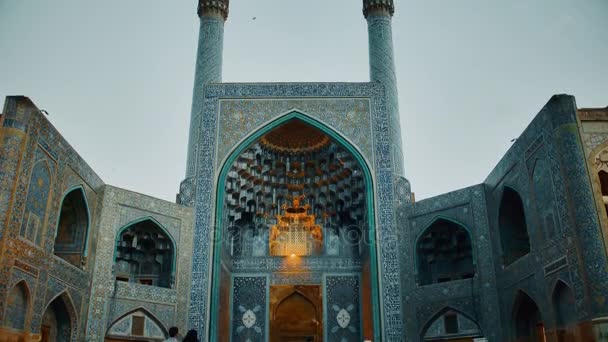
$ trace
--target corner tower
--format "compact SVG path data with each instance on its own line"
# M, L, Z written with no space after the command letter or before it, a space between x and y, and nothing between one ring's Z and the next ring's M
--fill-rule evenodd
M222 79L223 46L224 24L228 16L229 8L229 0L199 0L197 12L200 20L198 47L196 61L193 95L189 132L186 173L185 179L180 185L180 191L177 197L177 203L189 206L194 206L194 197L196 186L195 178L198 150L201 143L199 138L201 126L205 123L203 121L202 104L205 85L212 83L220 83Z
M369 56L370 70L370 80L373 82L379 82L383 84L386 92L388 111L390 115L391 144L392 154L394 162L394 173L399 176L403 176L404 172L401 134L398 103L398 95L394 59L392 33L392 19L395 9L393 0L363 0L363 12L368 24Z

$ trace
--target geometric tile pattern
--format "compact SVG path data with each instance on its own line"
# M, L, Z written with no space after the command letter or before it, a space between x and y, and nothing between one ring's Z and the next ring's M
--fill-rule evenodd
M268 301L267 295L268 291L268 278L265 276L234 276L233 281L232 308L231 312L232 320L231 327L232 337L232 341L241 341L262 342L268 339L267 333L268 317L267 309Z
M216 166L218 162L218 137L227 134L233 135L232 127L239 127L236 123L232 125L219 126L221 113L222 99L257 99L256 110L262 112L269 111L277 103L276 99L303 98L322 99L328 108L332 108L332 102L338 101L343 102L345 98L366 98L369 102L368 120L360 120L368 124L359 127L358 132L371 132L373 150L370 167L374 170L376 211L377 222L380 284L379 289L382 296L384 323L386 338L390 340L399 339L402 335L402 328L398 250L394 218L393 183L393 163L390 145L390 127L388 115L386 111L386 95L382 86L378 83L295 83L291 84L219 84L206 86L204 93L201 129L198 145L207 147L198 151L196 188L200 190L196 192L196 210L193 259L190 325L206 332L208 301L207 295L211 285L208 267L212 253L212 231L215 209L215 192L219 170ZM329 125L338 133L350 130L342 127L353 123L345 120L336 120L334 125ZM303 113L327 125L316 113ZM274 120L288 112L276 113L269 121ZM248 135L242 131L237 141L241 141ZM264 124L252 128L249 132L257 132ZM349 136L342 136L347 140L353 138Z
M373 161L371 134L360 134L358 130L365 127L371 128L371 119L369 115L369 100L362 98L337 98L331 101L323 99L308 98L299 98L291 99L281 98L262 100L254 98L250 99L224 99L220 100L219 126L222 133L218 137L218 153L216 163L219 168L225 159L233 148L238 146L240 140L274 118L293 110L300 111L316 118L338 131L343 136L351 140L353 144L359 148L366 159Z
M323 315L326 321L325 327L326 341L347 342L355 342L361 340L360 300L359 275L325 275L324 279L325 299L325 311Z
M87 335L93 340L102 339L109 324L126 313L139 308L144 308L161 322L169 326L177 325L182 331L186 329L190 281L192 238L192 209L118 188L105 186L102 207L98 220L99 227L97 251L87 326ZM151 220L160 227L176 242L175 283L173 288L165 288L114 281L114 249L118 232L123 228L146 220Z

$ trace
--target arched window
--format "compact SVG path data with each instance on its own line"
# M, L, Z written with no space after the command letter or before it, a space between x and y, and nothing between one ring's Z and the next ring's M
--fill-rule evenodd
M553 292L552 298L556 321L556 330L559 341L570 341L575 339L575 332L576 314L574 310L575 306L575 302L573 293L569 286L562 281L558 281Z
M443 219L438 219L432 225L427 228L419 238L416 245L418 270L418 281L419 285L424 285L445 282L459 279L472 278L475 273L475 269L473 260L471 240L467 231L461 226L451 221Z
M54 252L57 256L78 267L84 266L84 255L86 248L89 225L89 216L86 198L82 189L79 187L69 192L62 201L60 213L59 222L55 239Z
M543 321L538 307L532 298L521 291L518 291L513 308L513 323L512 321L513 336L519 341L545 341L545 333Z
M27 310L29 303L29 292L24 281L21 281L12 288L8 296L6 305L7 305L5 320L5 326L9 327L13 329L23 331L25 328Z
M121 231L118 236L115 256L116 280L168 288L172 288L174 269L175 247L173 242L167 233L154 221L149 218L131 225Z
M499 227L503 257L503 264L509 265L530 252L530 244L523 203L518 193L509 187L505 187L500 204L499 213Z
M39 245L42 243L43 229L50 189L51 177L47 162L43 160L36 163L33 167L28 188L28 194L25 206L25 215L20 232L21 236Z
M450 308L445 308L432 317L422 330L421 340L426 341L433 341L454 339L460 341L469 341L483 336L478 323L459 312Z

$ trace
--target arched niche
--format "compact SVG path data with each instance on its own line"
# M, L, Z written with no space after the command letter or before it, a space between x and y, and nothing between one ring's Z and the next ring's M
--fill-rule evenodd
M42 317L41 332L42 341L47 341L66 342L75 341L77 325L76 311L68 294L65 291L57 296L47 305Z
M552 295L552 301L555 318L556 328L556 333L560 341L573 341L575 337L574 333L575 333L577 319L575 310L576 306L573 290L564 282L560 280L558 280L555 285Z
M231 270L235 264L250 263L258 258L260 264L274 264L272 258L284 258L283 264L289 266L295 280L300 272L308 277L316 271L305 267L293 267L288 265L304 265L308 259L339 258L351 260L361 264L360 273L361 278L360 289L362 294L358 300L366 317L364 327L357 327L357 335L363 330L363 336L380 339L377 262L375 234L373 183L368 164L359 151L340 135L322 123L304 114L292 112L269 123L243 140L224 160L216 182L216 189L214 237L225 237L222 243L214 243L210 321L210 339L217 339L221 331L228 331L230 308L219 304L232 301L232 289L220 284L230 284L231 277L235 277L240 273ZM335 238L329 254L326 241L329 236L338 236L338 245ZM250 306L267 306L262 303L250 303ZM289 223L298 221L297 228ZM352 322L362 322L358 317ZM239 307L233 300L232 307Z
M535 161L532 176L534 193L534 197L538 214L540 232L542 236L543 240L549 240L554 238L558 232L558 229L554 213L555 201L554 189L551 169L547 158L540 158Z
M84 267L86 263L86 255L88 234L90 223L90 216L85 193L83 188L80 186L69 191L62 199L56 235L55 234L54 254L75 266L80 267Z
M512 311L512 337L523 342L529 342L544 341L545 337L545 329L541 313L536 303L532 298L522 291L518 291L515 298Z
M324 247L325 237L331 234L342 236L343 243L335 254L349 257L359 253L359 238L362 233L356 229L366 225L366 202L362 195L365 191L364 175L354 156L319 129L298 119L293 119L268 132L252 143L235 158L229 168L224 186L224 196L223 211L228 239L224 244L225 252L235 257L270 256L319 256L327 253ZM299 222L301 227L296 227L295 221Z
M41 160L36 163L32 169L30 180L28 187L28 193L25 205L25 213L20 232L21 236L39 245L42 245L42 238L44 234L44 225L52 180L50 171L47 160Z
M172 288L174 284L176 253L176 246L172 237L159 222L151 218L145 218L131 223L120 229L116 237L115 258L115 268L116 280L160 287Z
M513 189L509 187L504 187L499 209L499 229L504 265L509 265L530 252L530 242L523 202L519 194Z
M472 278L475 273L475 268L471 238L466 228L460 224L448 219L439 218L429 225L417 239L416 248L417 272L419 285L425 285L446 282L455 280Z
M8 295L6 303L5 326L15 330L24 331L26 326L27 314L30 302L30 292L26 282L22 280L12 287Z
M478 323L473 319L459 311L450 307L446 307L435 314L423 327L420 337L422 341L436 341L455 340L459 341L466 340L470 340L475 338L484 337Z
M168 332L166 328L156 317L146 310L141 308L130 311L111 323L106 333L106 339L115 340L144 341L164 341L168 336Z

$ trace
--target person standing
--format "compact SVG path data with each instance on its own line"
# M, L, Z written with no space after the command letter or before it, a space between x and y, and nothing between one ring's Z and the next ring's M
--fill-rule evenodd
M199 342L197 335L197 331L195 330L189 330L186 335L182 341L183 342Z
M164 342L178 342L177 336L178 338L179 331L177 327L174 326L169 328L169 338L163 341Z

